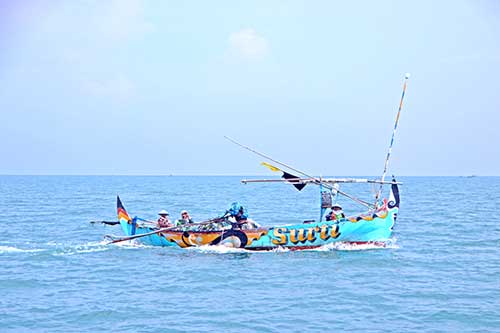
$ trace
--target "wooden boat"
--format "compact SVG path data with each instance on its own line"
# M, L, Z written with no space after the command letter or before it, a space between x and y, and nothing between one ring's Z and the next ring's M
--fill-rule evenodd
M137 239L144 244L156 246L173 246L183 248L210 245L222 245L234 248L241 248L249 250L271 250L279 248L284 248L292 250L299 250L316 248L337 242L344 242L360 244L371 243L383 244L390 239L399 208L400 203L398 186L395 181L391 187L390 200L385 199L381 207L372 211L336 221L318 221L248 229L233 222L229 227L209 231L199 230L187 230L182 227L159 229L152 225L140 222L137 218L130 218L119 197L117 197L117 210L119 222L125 234Z

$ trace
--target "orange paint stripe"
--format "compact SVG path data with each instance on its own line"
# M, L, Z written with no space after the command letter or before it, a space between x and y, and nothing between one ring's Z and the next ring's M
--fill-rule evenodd
M130 220L129 216L126 213L120 212L118 214L118 219L121 220L122 218L128 221L129 220Z

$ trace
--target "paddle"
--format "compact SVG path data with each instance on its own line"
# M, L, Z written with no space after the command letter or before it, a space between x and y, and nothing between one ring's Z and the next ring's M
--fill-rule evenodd
M180 226L176 226L164 228L161 228L157 230L151 232L125 237L113 240L106 244L111 244L120 242L130 240L147 236L151 235L180 228L182 225ZM223 217L219 217L205 221L204 220L203 222L184 224L188 226L205 225L220 222L224 220L226 216L221 216Z
M93 224L98 223L100 223L110 225L116 225L120 223L119 221L90 221L89 223Z
M121 223L118 221L90 221L89 223L93 224L100 223L108 225L116 225ZM151 223L156 225L157 223L157 222L146 220L141 219L137 218L139 220L143 222Z

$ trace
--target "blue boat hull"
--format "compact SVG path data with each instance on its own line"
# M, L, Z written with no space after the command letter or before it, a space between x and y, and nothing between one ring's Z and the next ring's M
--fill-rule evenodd
M236 228L216 231L190 231L174 230L155 233L136 239L141 243L154 246L174 246L183 248L196 246L213 245L220 245L251 250L269 250L278 248L299 249L315 248L338 242L368 243L373 242L385 242L390 239L399 207L388 208L386 203L384 207L373 213L352 217L338 221L304 223L244 230ZM156 230L154 228L136 225L127 215L122 205L119 209L119 218L122 229L127 236L149 233Z

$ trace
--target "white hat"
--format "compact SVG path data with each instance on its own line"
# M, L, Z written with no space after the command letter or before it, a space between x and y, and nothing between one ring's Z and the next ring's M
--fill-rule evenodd
M332 206L332 210L334 208L338 208L342 209L342 207L338 204L333 204Z
M169 214L166 210L162 210L157 214L160 215L169 215Z
M183 210L182 209L181 214L188 213L188 211L187 210Z

